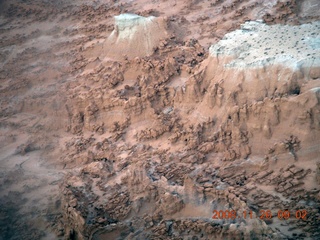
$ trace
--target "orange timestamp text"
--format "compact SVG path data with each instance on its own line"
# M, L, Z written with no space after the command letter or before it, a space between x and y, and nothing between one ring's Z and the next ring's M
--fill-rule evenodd
M297 210L293 211L285 210L279 210L276 215L272 214L271 210L260 210L258 215L260 219L265 220L271 219L274 217L278 217L276 218L286 220L292 217L298 219L306 220L307 216L307 211L305 210ZM244 210L240 212L238 212L234 210L213 210L213 214L212 219L233 219L231 220L243 218L246 219L252 219L252 218L257 215L255 213L254 215L252 210Z

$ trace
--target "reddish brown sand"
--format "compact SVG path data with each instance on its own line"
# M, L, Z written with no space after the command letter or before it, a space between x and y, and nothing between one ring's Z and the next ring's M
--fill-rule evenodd
M87 1L1 0L0 8L0 240L21 239L285 239L320 239L320 5L317 0L275 0L269 1L247 0L224 0L201 1L195 0ZM214 210L237 211L237 218L212 219ZM286 220L277 218L278 210L289 210L292 216ZM296 211L307 212L306 219L296 219ZM271 219L259 218L267 209L273 214Z

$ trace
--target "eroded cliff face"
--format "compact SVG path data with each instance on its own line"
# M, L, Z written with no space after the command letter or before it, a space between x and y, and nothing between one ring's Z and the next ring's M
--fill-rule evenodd
M72 139L68 147L72 156L66 156L62 161L71 167L80 163L84 165L78 175L66 179L64 185L66 223L73 223L67 230L84 239L90 236L97 240L120 235L129 239L165 237L169 239L186 237L191 231L194 236L212 238L231 238L236 235L240 238L282 238L286 236L316 236L319 230L316 225L318 213L312 208L319 200L318 186L314 169L319 158L319 77L319 48L312 43L319 41L318 22L306 26L310 31L301 54L290 44L303 45L302 34L296 34L298 27L292 26L274 25L269 28L261 22L250 22L213 46L208 55L195 39L179 43L172 38L163 40L152 56L127 59L120 63L112 61L97 63L90 76L98 79L90 84L90 91L80 93L73 89L72 107L78 111L70 119L77 119L81 115L82 121L70 121L69 130L80 135L88 131L93 133L87 138ZM271 210L275 216L278 210L289 209L293 212L302 208L311 213L307 222L291 221L289 226L277 231L282 220L274 218L266 222L258 218L261 210ZM251 219L211 220L213 209L233 209L240 213L254 208L256 216ZM285 29L288 37L281 46L273 37L282 35ZM262 56L260 52L266 37L270 39ZM96 77L107 70L109 74L107 79ZM83 183L82 188L73 185L79 181ZM293 47L288 53L282 49ZM251 58L245 56L257 54Z
M37 6L20 2L7 7L2 37L1 104L2 158L1 199L7 205L2 207L0 227L7 239L14 239L14 231L19 238L103 239L315 239L320 236L319 219L320 93L320 26L317 14L305 1L298 4L294 1L272 1L268 3L255 1L185 1L148 3L143 1L136 3L124 2L92 5L79 1L51 7L52 12L46 15L45 4ZM224 217L213 220L214 210L237 211L235 219ZM278 210L290 210L291 218L287 220L277 219ZM10 14L24 20L32 27L21 30L19 20L10 19ZM307 211L306 219L296 219L296 211ZM259 217L267 210L271 211L273 218ZM14 218L29 223L13 226ZM40 23L51 31L35 30ZM224 16L218 18L213 13Z

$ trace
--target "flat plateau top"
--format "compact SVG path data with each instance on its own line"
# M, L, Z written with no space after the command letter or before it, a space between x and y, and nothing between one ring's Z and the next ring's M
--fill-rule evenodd
M213 56L218 56L222 55L235 57L234 59L225 66L228 67L237 67L241 68L248 67L259 67L270 64L283 64L293 68L298 68L302 65L306 64L310 66L320 66L320 22L314 22L309 24L305 24L297 26L283 25L267 25L259 21L250 21L242 25L240 29L225 35L225 37L218 43L210 47L210 54Z

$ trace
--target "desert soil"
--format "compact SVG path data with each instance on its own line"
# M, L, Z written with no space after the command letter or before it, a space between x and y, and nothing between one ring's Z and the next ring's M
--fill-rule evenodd
M134 1L130 0L90 1L0 0L0 240L23 239L254 239L320 239L320 4L318 0L210 0ZM290 211L288 219L278 219L278 211ZM226 213L214 220L215 210ZM238 215L230 219L231 210Z

